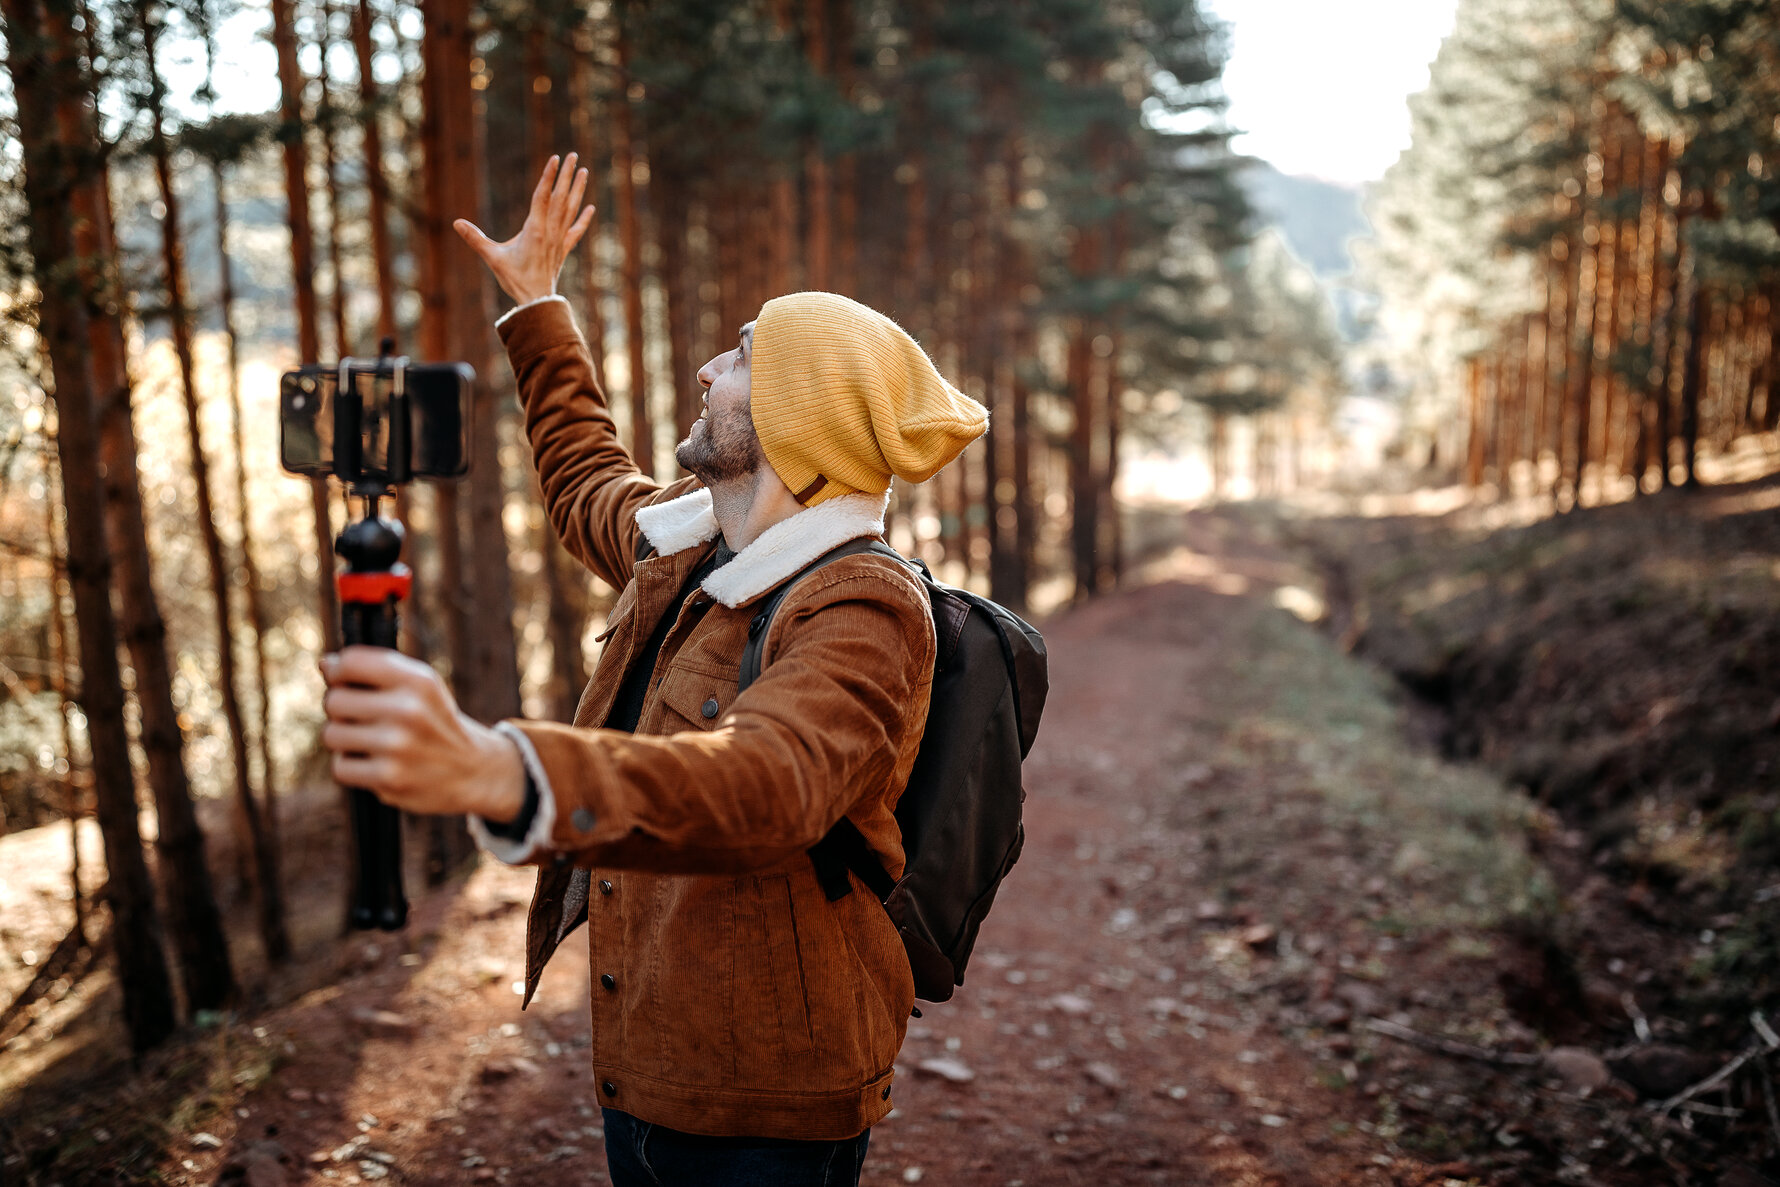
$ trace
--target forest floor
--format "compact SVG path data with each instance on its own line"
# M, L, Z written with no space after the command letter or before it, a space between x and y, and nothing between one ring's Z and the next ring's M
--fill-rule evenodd
M1669 1183L1757 1187L1768 1180L1711 1142L1728 1098L1705 1093L1660 1117L1638 1097L1655 1095L1615 1045L1632 1040L1639 997L1676 946L1675 928L1628 909L1599 921L1632 933L1610 967L1580 969L1551 955L1605 893L1576 826L1478 764L1441 757L1451 722L1347 651L1392 619L1369 556L1435 522L1428 516L1361 540L1382 519L1313 521L1300 512L1240 507L1170 516L1154 559L1119 592L1045 622L1054 684L1037 746L1026 767L1028 846L987 919L963 989L910 1024L893 1115L875 1129L863 1181L869 1184L1350 1184ZM598 1104L587 1071L588 968L569 956L552 965L530 1010L517 1010L529 873L483 862L464 883L417 898L409 927L397 935L333 940L339 895L313 873L296 969L254 986L265 1008L191 1036L132 1074L108 1055L120 1045L113 991L94 973L9 1047L0 1081L0 1183L28 1185L99 1183L603 1183ZM9 900L0 966L16 965L33 904L49 920L66 877L66 833L0 838ZM1718 1066L1728 1049L1687 1052L1676 1024L1652 1013L1669 1078L1684 1088ZM1366 544L1351 567L1330 569L1331 549ZM1557 1034L1552 1001L1588 1015ZM14 862L21 844L37 844L38 867Z

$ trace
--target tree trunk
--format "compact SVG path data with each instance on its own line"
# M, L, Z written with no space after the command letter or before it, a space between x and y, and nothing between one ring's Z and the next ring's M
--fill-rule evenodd
M547 514L540 517L539 549L547 606L546 628L552 651L552 670L545 692L548 716L557 721L570 722L587 678L581 640L586 616L584 601L579 595L578 567L566 556ZM535 14L526 38L530 101L527 122L527 154L531 177L538 177L552 152L555 107L550 98L552 88L546 61L546 31L541 14Z
M574 142L589 170L588 201L595 206L595 214L578 250L583 316L596 381L603 394L609 392L605 371L606 351L602 299L604 294L597 273L602 201L599 180L603 176L595 134L594 83L592 64L595 46L591 25L584 25L578 32L577 49L571 56L572 125Z
M304 139L303 80L298 59L292 0L270 0L281 93L281 129L292 259L293 297L297 318L299 363L320 362L319 328L314 285L314 251L307 182L308 155ZM318 563L318 612L322 636L329 652L340 649L340 613L334 579L331 514L325 478L311 480L311 502Z
M331 284L329 308L334 338L334 357L338 359L354 353L346 315L346 288L341 265L340 239L342 223L336 131L337 112L334 106L328 62L332 39L332 3L324 3L316 10L317 24L316 45L320 67L316 76L318 102L314 113L321 139L328 214L326 249Z
M1659 467L1660 488L1667 489L1673 485L1671 445L1675 430L1675 407L1677 379L1684 365L1675 358L1681 346L1682 334L1678 321L1686 307L1686 294L1691 275L1691 254L1685 243L1686 218L1684 209L1677 209L1667 223L1665 237L1674 259L1667 267L1668 283L1662 287L1657 322L1658 348L1655 352L1655 365L1661 369L1655 391L1654 444Z
M63 810L68 824L71 855L70 891L74 917L73 926L82 945L87 944L86 905L80 869L79 824L83 814L81 787L83 777L90 782L91 767L84 769L75 748L73 717L77 707L69 692L73 685L68 657L67 630L61 588L66 568L64 552L56 530L53 499L49 495L54 488L52 453L44 450L45 496L43 503L46 545L50 559L49 593L52 646L52 678L58 702L58 719L63 753L67 767ZM224 972L228 970L225 951Z
M397 337L395 281L389 223L389 188L384 165L385 157L380 116L378 87L375 80L371 29L373 17L368 0L358 0L352 19L352 35L359 72L359 97L374 268L377 279L378 311L377 335L380 341Z
M615 22L617 73L611 118L615 206L623 254L621 279L628 355L631 427L631 455L644 475L654 474L654 438L644 354L642 234L638 209L633 113L629 88L627 20L632 19L630 5L620 3Z
M422 212L413 227L418 244L422 307L419 329L420 355L429 362L451 359L453 278L447 266L448 236L455 200L449 160L449 116L441 92L447 86L444 43L450 33L446 15L435 4L426 9L422 48ZM464 587L458 490L455 483L443 482L433 486L439 564L437 569L438 603L444 621L452 688L461 702L471 697L472 665L470 654L469 604ZM429 877L438 871L429 865Z
M225 171L219 160L209 162L213 189L219 269L219 311L227 349L228 389L243 582L245 588L249 622L253 634L256 683L259 695L256 737L260 763L264 829L275 854L280 848L276 793L276 779L270 740L270 705L271 691L265 645L268 620L250 523L240 386L240 349L234 311L235 296L232 261L229 252L229 213ZM207 2L196 9L205 50L205 84L208 91L213 82L216 53L214 30Z
M54 379L58 427L56 437L68 538L68 574L75 602L82 678L79 700L88 724L97 809L109 874L107 896L113 916L125 1023L133 1051L143 1052L163 1042L175 1027L173 990L162 946L162 927L142 847L125 724L124 699L110 596L112 573L105 537L94 379L86 305L57 265L76 256L70 204L94 158L94 139L62 142L53 116L60 100L84 92L75 39L70 35L49 36L33 0L0 0L23 164L29 241L39 295L39 327ZM62 31L70 27L60 12Z
M1570 481L1573 508L1582 506L1582 487L1588 460L1594 403L1593 398L1595 351L1601 235L1598 202L1592 200L1585 208L1580 242L1584 245L1577 263L1578 282L1575 327L1567 345L1570 384L1568 395L1573 465ZM1596 232L1594 248L1587 246L1591 227Z
M804 166L806 225L804 289L826 291L830 288L831 232L831 186L829 165L818 130L805 147ZM830 74L829 14L830 0L805 0L803 15L804 44L810 73L818 80Z
M1684 249L1689 259L1683 269L1686 275L1687 341L1682 377L1679 430L1683 452L1684 488L1691 491L1698 488L1697 457L1699 449L1701 392L1704 384L1708 353L1704 347L1713 302L1698 277L1697 253L1691 246Z
M1069 461L1071 495L1071 551L1076 601L1084 600L1094 592L1097 566L1096 553L1098 514L1097 502L1098 486L1094 470L1094 446L1096 431L1094 400L1092 332L1085 318L1077 317L1073 323L1067 348L1066 390L1070 393L1073 410L1073 423ZM1084 238L1090 233L1083 229Z
M676 441L684 439L701 412L701 390L695 378L697 365L691 357L697 283L692 276L686 249L686 231L689 218L688 189L692 178L665 161L652 173L653 193L659 200L654 203L656 239L660 254L660 276L665 300Z
M500 457L500 409L488 386L492 365L487 271L466 247L460 244L449 247L453 356L469 363L477 375L470 430L472 454L482 460L466 478L471 601L477 625L469 640L471 675L467 710L485 723L519 714L521 708L513 620L511 564L504 522L505 485ZM452 200L442 214L483 221L482 180L485 175L471 80L475 41L468 0L444 0L428 8L446 21L441 42L441 86L436 93L443 104L447 176L452 184Z
M208 459L201 440L199 397L195 385L192 336L185 287L179 197L172 181L170 150L164 134L164 88L156 62L157 18L146 3L139 10L146 59L150 149L163 209L161 240L169 319L186 413L196 500L196 518L204 543L214 607L219 666L218 687L231 740L238 801L244 815L254 859L261 938L269 961L279 963L289 956L277 851L269 842L251 784L248 741L239 699L230 591L230 570L225 560L211 493Z
M227 1004L236 993L228 949L182 754L183 739L174 702L165 626L155 594L141 498L121 292L115 280L116 262L108 173L97 161L88 176L77 180L71 196L74 246L82 262L81 289L88 321L88 347L95 381L106 531L116 566L116 605L132 668L139 715L138 740L143 749L158 821L156 847L180 978L188 1010L217 1009ZM57 124L62 143L92 143L96 138L92 80L87 77L80 93L58 97ZM53 8L48 13L51 35L73 39L67 9Z

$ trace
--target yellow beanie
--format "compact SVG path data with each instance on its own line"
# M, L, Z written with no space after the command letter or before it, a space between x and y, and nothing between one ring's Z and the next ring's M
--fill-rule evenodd
M808 507L840 494L887 491L892 475L921 483L948 464L987 428L987 409L946 382L921 347L892 320L851 299L827 292L802 292L774 298L763 306L752 333L751 416L766 458L800 502Z

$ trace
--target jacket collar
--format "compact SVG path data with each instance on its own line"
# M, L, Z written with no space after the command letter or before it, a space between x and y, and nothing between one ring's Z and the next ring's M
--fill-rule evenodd
M820 557L851 540L883 533L887 493L883 496L860 493L837 496L807 508L769 528L733 558L705 578L701 587L716 601L735 609L783 583ZM666 557L719 536L709 489L702 488L663 503L642 507L636 513L636 523L659 554Z

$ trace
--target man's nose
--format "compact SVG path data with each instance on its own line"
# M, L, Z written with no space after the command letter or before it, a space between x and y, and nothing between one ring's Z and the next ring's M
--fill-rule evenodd
M714 381L715 375L713 368L714 360L701 367L697 374L697 380L703 388L709 388Z

